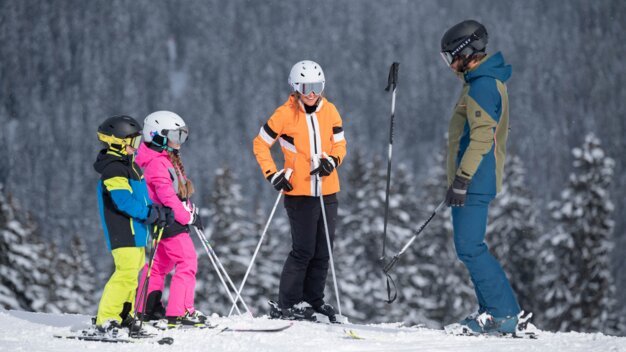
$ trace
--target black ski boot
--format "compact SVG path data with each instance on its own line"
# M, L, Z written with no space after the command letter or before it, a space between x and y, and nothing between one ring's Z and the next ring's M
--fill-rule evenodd
M332 323L338 323L335 309L332 305L328 304L325 303L320 306L316 307L313 307L313 310L317 313L327 316L329 321Z
M282 311L278 306L278 304L274 301L270 300L268 302L270 306L270 308L269 315L271 319L281 319L282 317Z
M273 301L268 301L271 307L270 312L270 317L275 319L296 320L316 321L313 308L306 302L301 302L292 306L288 308L279 308L278 304Z
M120 323L121 327L128 329L130 337L141 337L148 336L149 332L145 328L147 325L142 324L140 320L136 319L129 315Z
M312 307L308 303L304 302L299 302L301 303L296 304L291 307L287 308L281 308L282 315L282 319L291 320L299 320L316 321L316 317L314 315L314 311Z
M161 291L153 291L148 295L145 308L144 306L145 313L138 313L139 317L143 318L143 321L157 321L165 318L165 309L161 301L162 293Z

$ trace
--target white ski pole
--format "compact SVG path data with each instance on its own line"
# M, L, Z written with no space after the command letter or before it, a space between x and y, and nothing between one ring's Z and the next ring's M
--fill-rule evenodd
M207 254L225 290L231 301L231 302L235 303L235 299L234 299L228 286L225 281L219 268L214 258L211 254L210 248L205 241L206 239L197 227L194 226L195 231ZM241 311L237 308L238 313L241 314Z
M222 263L219 258L202 231L199 231L199 233L202 237L207 246L209 252L214 258L218 266L221 270L229 284L231 289L236 293L237 293L235 297L234 302L235 302L239 299L243 305L246 310L248 314L252 315L252 314L246 303L245 303L243 299L237 292L236 287Z
M331 249L330 235L329 233L323 196L322 180L318 172L317 177L319 185L320 202L325 231L327 247L329 255L331 267L332 277L333 275L334 286L337 303L338 312L341 317L342 315L338 284L336 277L332 248ZM324 153L325 157L327 155Z
M241 297L241 293L244 287L254 262L263 242L264 238L272 220L278 205L282 196L283 192L281 191L278 195L272 209L263 231L254 252L247 269L241 284L238 291L236 291L237 297ZM289 180L292 174L293 170L288 168L285 173L286 180ZM229 312L229 317L231 316L236 305L236 303L234 303Z

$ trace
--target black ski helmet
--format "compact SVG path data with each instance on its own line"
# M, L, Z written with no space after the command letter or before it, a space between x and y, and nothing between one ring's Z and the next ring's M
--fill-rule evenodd
M130 145L136 148L138 147L141 139L141 133L142 127L134 118L124 115L117 115L119 116L108 117L98 128L98 139L108 145L108 148L124 153L124 149L126 145Z
M485 53L488 40L488 34L486 28L480 23L474 20L466 20L457 24L446 31L441 40L441 52L444 59L449 65L460 55L468 57L477 53Z
M133 118L129 116L123 115L118 115L107 118L98 128L98 133L119 138L124 138L133 137L141 133L142 128L139 122L138 122Z

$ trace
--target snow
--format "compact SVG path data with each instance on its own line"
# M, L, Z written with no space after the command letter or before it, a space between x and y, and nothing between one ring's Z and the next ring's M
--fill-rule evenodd
M56 339L52 335L69 333L71 327L88 325L91 317L83 315L33 313L18 311L0 311L0 351L58 351L62 352L95 351L111 352L134 351L201 351L205 352L234 351L345 351L476 351L484 352L493 351L522 351L526 352L539 351L605 351L609 352L626 351L626 338L584 333L554 333L542 332L537 340L487 337L463 337L446 335L443 331L423 328L406 328L394 329L391 324L372 325L365 329L356 329L357 334L366 339L356 340L345 337L341 326L298 322L285 331L277 333L224 332L220 334L218 329L207 330L167 331L163 335L174 337L174 345L138 344L112 344ZM260 318L253 319L241 317L229 318L213 317L211 321L224 326L237 326L253 324L257 326L275 326L279 321Z

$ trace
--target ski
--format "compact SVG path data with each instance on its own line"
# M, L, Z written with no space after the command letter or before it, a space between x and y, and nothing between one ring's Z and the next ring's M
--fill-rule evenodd
M343 330L347 338L358 340L365 340L365 338L357 334L354 330L349 329L345 329Z
M265 332L263 333L279 332L283 331L291 327L294 323L287 323L278 326L272 327L254 327L242 326L238 327L236 326L228 327L224 327L219 333L226 332Z
M173 344L174 340L172 337L160 337L151 334L147 335L142 335L138 337L116 338L101 335L93 334L88 333L83 331L77 334L61 335L52 335L55 337L53 338L76 340L93 342L114 343L155 343L161 345L169 345Z
M473 337L482 336L488 337L507 338L534 339L536 339L539 337L535 331L525 330L518 329L515 333L507 333L497 332L481 333L473 331L466 326L456 323L444 326L444 332L449 335L458 336L475 336Z

